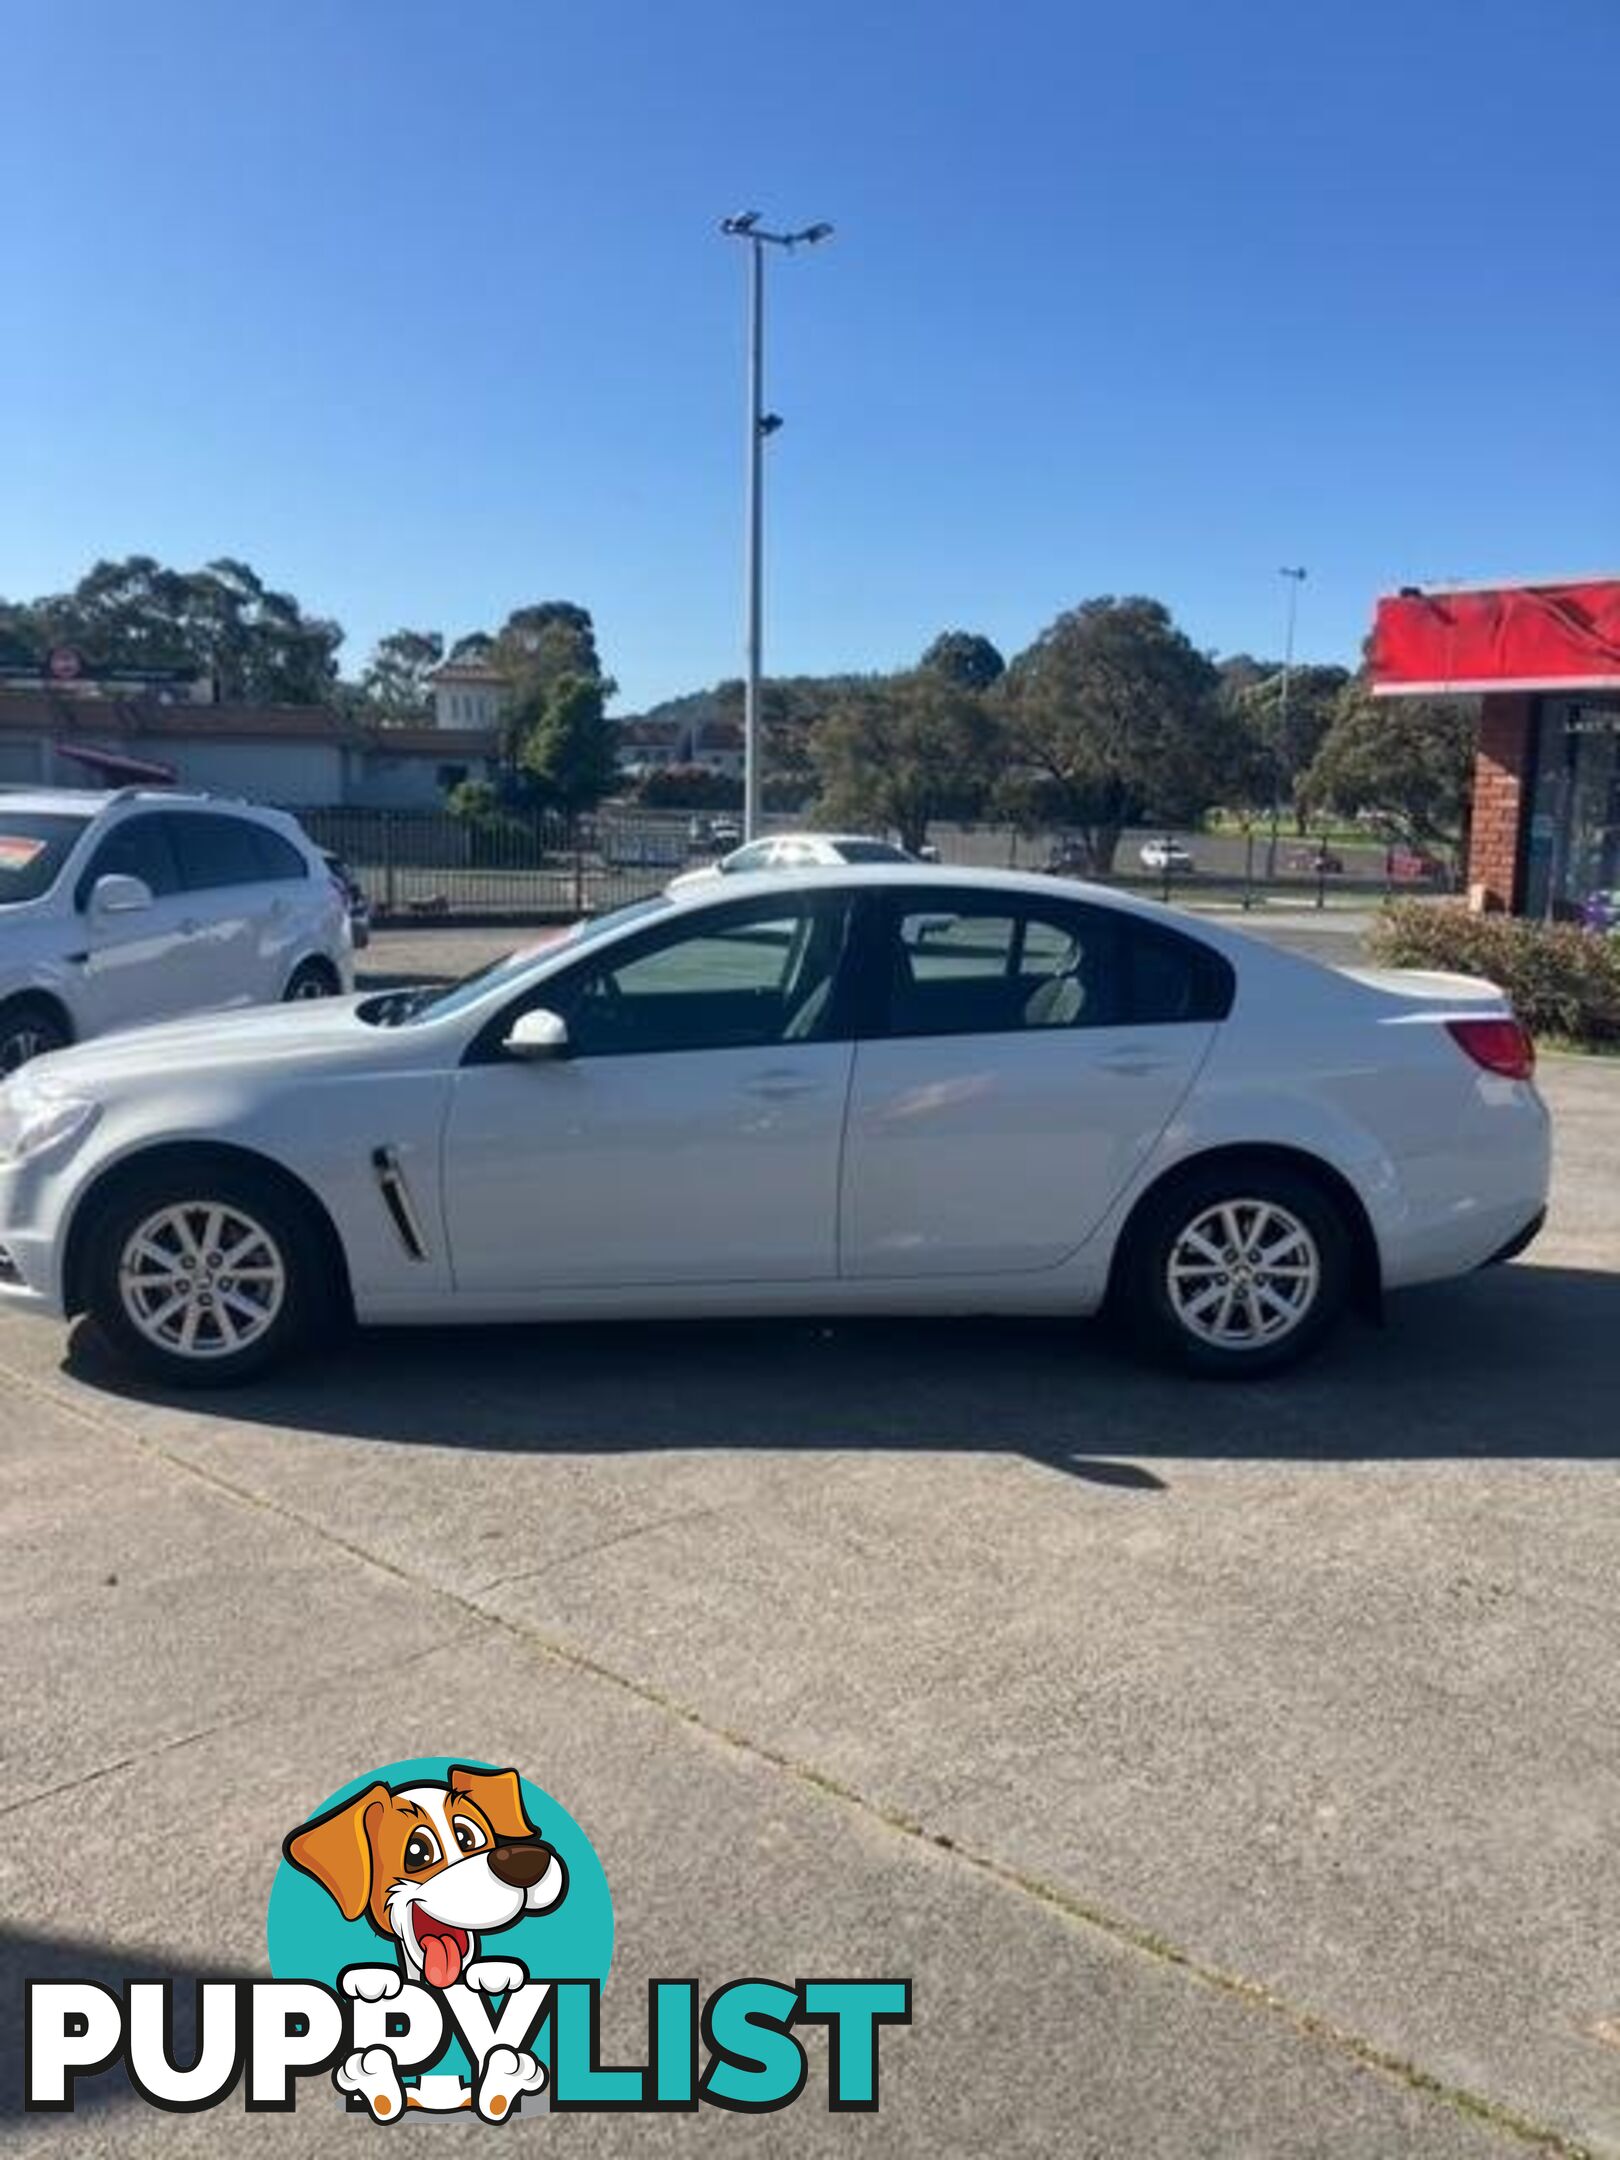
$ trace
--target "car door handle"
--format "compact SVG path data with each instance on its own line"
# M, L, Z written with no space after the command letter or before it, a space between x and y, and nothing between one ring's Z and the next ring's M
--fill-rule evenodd
M768 1072L745 1084L746 1092L770 1100L781 1100L820 1091L825 1084L819 1079L790 1072Z
M1124 1076L1140 1076L1169 1069L1174 1062L1170 1057L1143 1046L1123 1046L1119 1050L1097 1059L1099 1070Z

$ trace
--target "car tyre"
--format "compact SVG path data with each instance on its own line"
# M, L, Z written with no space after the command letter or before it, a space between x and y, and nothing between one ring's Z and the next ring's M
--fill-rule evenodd
M1310 1174L1274 1163L1235 1157L1173 1179L1149 1197L1130 1227L1115 1278L1112 1304L1143 1350L1155 1360L1208 1378L1258 1378L1292 1366L1321 1346L1341 1317L1351 1293L1353 1242L1341 1203Z
M0 1011L0 1080L5 1078L37 1057L68 1046L72 1037L62 1017L52 1006L34 999L19 999Z
M85 1282L87 1311L118 1359L170 1388L227 1387L260 1375L311 1342L337 1316L342 1298L325 1235L311 1204L275 1176L244 1165L174 1157L120 1180L89 1228Z
M329 963L318 960L305 960L295 968L284 993L284 1002L297 1002L328 998L340 994L341 986L338 976Z

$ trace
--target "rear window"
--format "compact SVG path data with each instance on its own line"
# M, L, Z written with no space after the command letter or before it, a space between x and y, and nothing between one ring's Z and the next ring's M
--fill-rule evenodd
M66 860L89 821L69 814L6 812L0 804L0 906L13 905L40 897L51 889Z
M903 850L891 843L866 840L841 841L837 845L837 852L847 864L906 862L909 858Z
M269 882L283 882L307 879L310 874L310 867L306 859L290 841L267 826L255 824L249 828L260 866L260 879Z

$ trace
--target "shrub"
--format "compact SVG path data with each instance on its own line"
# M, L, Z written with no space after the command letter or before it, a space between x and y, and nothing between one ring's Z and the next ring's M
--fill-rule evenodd
M1482 977L1495 983L1509 996L1518 1015L1533 1034L1554 1034L1589 1043L1620 1043L1620 935L1594 933L1572 925L1542 923L1499 914L1473 914L1457 903L1413 901L1388 904L1375 923L1369 943L1374 957L1384 965L1435 969Z

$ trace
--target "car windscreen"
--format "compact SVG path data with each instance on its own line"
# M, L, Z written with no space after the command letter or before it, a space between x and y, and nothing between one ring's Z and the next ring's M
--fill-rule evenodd
M50 890L73 848L89 822L86 818L54 813L8 812L0 801L0 907L22 903L40 897Z
M551 937L513 953L447 986L430 985L384 993L358 1008L361 1020L379 1026L402 1026L428 1019L438 1020L453 1017L504 984L521 979L541 960L565 953L572 954L606 936L669 911L673 903L661 895L634 902L597 917L585 919Z

